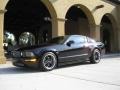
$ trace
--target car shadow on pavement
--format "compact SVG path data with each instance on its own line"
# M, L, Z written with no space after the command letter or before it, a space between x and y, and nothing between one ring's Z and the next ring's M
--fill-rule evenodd
M31 73L35 73L42 72L40 70L32 68L27 68L13 67L8 67L4 68L0 68L0 75L7 74L24 74Z
M64 64L58 67L57 68L57 69L61 69L66 68L79 66L84 65L93 65L88 61L84 61L86 62L82 62L71 64Z
M34 73L40 73L45 72L35 68L26 68L11 66L8 67L6 67L0 68L0 75L7 74L21 74ZM62 69L72 67L78 66L79 64L79 66L82 65L91 65L90 62L80 62L82 63L71 64L63 65L56 68L57 69Z

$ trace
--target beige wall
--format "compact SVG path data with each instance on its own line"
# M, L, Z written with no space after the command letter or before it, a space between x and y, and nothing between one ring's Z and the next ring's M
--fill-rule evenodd
M50 0L53 4L56 11L57 17L60 18L65 19L66 14L69 8L72 6L77 4L80 5L80 9L82 9L86 14L88 18L90 25L91 28L93 32L91 32L92 37L91 35L91 37L95 38L96 40L100 40L100 36L99 34L100 30L99 32L100 28L98 26L100 25L102 17L107 13L111 13L116 19L116 13L114 13L116 10L116 5L112 3L108 2L106 2L103 0ZM104 5L104 7L103 8L95 9L97 8L95 7L100 5ZM61 12L62 10L62 14ZM96 30L93 30L94 29Z
M65 17L68 10L71 6L75 5L79 5L80 6L80 10L81 8L87 16L88 18L90 30L90 36L96 39L96 40L100 40L100 25L102 17L107 13L111 14L114 18L116 23L115 30L116 28L115 35L117 37L115 37L117 41L116 40L117 44L117 50L119 50L120 52L120 39L119 41L120 37L120 9L119 5L118 7L114 4L105 0L42 0L42 1L48 9L52 17L52 31L53 29L52 33L53 37L56 36L66 35L65 34L65 19L66 21ZM3 32L4 12L2 12L5 8L6 5L9 0L0 0L0 30L2 33L0 33L1 38L0 41L0 50L3 52L0 52L0 61L1 63L3 56L4 58L2 44L3 38ZM103 8L95 9L97 8L95 7L100 5L104 5L104 7ZM78 26L83 29L88 29L85 27L79 26L85 23L82 23Z
M116 6L113 4L104 2L103 0L50 0L53 4L55 8L55 9L57 12L57 16L60 18L65 18L65 16L69 8L74 5L77 4L81 5L81 7L85 12L89 14L88 16L90 16L90 14L92 14L94 18L95 22L97 25L100 24L101 18L102 18L104 14L109 13L110 13L114 10ZM99 5L104 5L104 8L96 9L94 8ZM62 9L62 14L61 12Z

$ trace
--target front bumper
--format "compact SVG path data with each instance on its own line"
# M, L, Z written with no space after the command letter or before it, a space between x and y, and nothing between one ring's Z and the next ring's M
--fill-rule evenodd
M14 66L23 67L33 67L37 68L38 66L38 59L34 58L13 58L13 61L12 62Z

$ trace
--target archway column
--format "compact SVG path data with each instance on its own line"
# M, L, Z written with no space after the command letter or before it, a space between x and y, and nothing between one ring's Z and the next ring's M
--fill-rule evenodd
M100 41L100 25L91 25L90 28L90 37L95 39L96 41Z
M65 34L65 19L58 18L57 17L56 22L51 23L53 24L52 36L54 37L59 36L64 36Z
M112 42L111 40L112 44L111 51L114 52L119 52L120 48L119 47L120 43L119 45L119 37L120 39L119 34L120 36L119 32L120 34L118 27L114 27L113 32L114 33L111 33L112 40L111 38Z
M3 38L4 33L3 32L4 18L4 13L7 11L3 10L0 10L0 37L1 35L0 42L0 64L6 63L6 59L4 55L3 42L3 40L4 36Z

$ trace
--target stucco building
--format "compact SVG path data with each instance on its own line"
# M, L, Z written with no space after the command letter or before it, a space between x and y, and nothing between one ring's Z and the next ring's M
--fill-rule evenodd
M38 44L44 42L49 39L53 37L71 34L78 34L90 36L98 41L101 41L105 43L107 52L120 52L120 1L118 0L0 0L0 63L4 63L5 61L5 57L4 52L3 43L5 43L5 37L6 33L10 33L13 41L14 40L15 40L14 44L23 44L28 36L33 38L31 38L29 43L32 45L34 44Z

